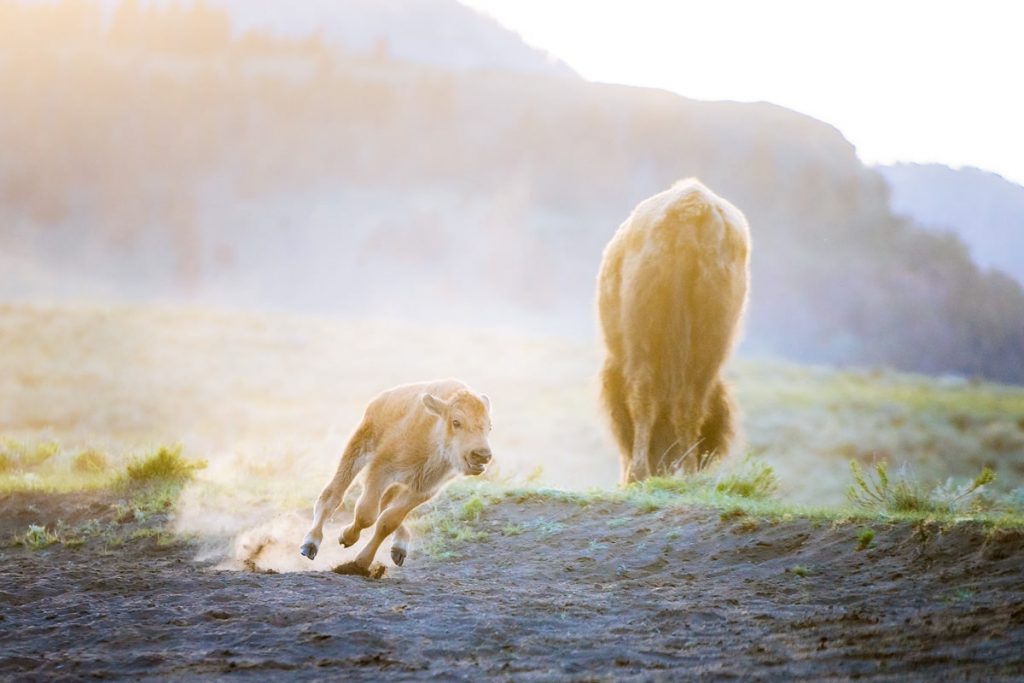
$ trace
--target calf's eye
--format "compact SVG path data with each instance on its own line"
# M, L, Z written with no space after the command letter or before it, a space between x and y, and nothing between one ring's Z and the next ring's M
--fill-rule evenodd
M456 419L452 421L452 424L453 428L458 429L462 426L460 421Z

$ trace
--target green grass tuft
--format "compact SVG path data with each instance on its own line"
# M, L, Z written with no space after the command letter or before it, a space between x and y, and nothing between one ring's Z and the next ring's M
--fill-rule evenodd
M477 494L473 494L470 498L463 503L460 512L460 519L467 521L478 521L486 506L486 502Z
M865 550L872 544L875 534L874 530L869 527L864 527L857 533L858 550Z
M904 473L894 478L890 477L886 464L882 462L875 463L874 474L866 473L857 461L851 461L850 465L854 481L848 491L848 498L853 505L867 511L879 513L908 513L950 515L966 511L987 485L995 480L995 472L986 466L972 481L961 487L947 486L928 490Z
M558 534L565 530L566 526L564 523L553 520L548 520L542 517L537 519L533 525L537 532L544 536L548 536Z
M749 455L737 465L719 471L717 475L709 472L675 477L654 477L627 487L627 496L643 510L648 511L663 507L670 501L691 500L731 500L740 499L766 501L773 498L778 489L778 480L772 467L762 460Z
M144 527L135 530L128 535L126 540L131 541L139 541L146 540L153 541L157 547L168 547L177 543L179 540L173 533L165 529L154 527Z
M190 480L194 475L196 471L206 467L205 461L189 461L183 457L181 445L172 447L161 446L156 452L148 456L136 459L129 463L121 483L128 485L143 485L156 483L183 482Z
M486 484L475 483L448 489L444 495L433 501L421 515L410 522L414 535L424 538L424 551L434 559L442 560L454 557L456 549L463 544L485 539L489 535L475 526L489 503L498 499L498 495L491 495ZM507 527L501 532L512 536L515 531Z
M16 539L18 543L34 550L42 549L59 542L61 537L54 531L49 530L43 525L37 525L33 524L29 526L27 531Z
M25 443L10 438L0 439L0 473L15 470L30 470L38 467L55 456L60 452L60 443L50 440L33 443Z
M102 452L92 449L88 449L77 454L72 462L72 469L76 472L86 474L98 474L104 472L108 467L108 462L107 458Z
M765 499L770 498L778 491L778 480L772 467L759 459L748 456L735 471L725 474L718 482L715 487L715 491L720 494L750 499Z

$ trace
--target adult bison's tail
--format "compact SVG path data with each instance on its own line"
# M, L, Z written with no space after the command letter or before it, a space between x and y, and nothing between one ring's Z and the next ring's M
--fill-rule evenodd
M724 379L718 377L709 396L707 407L704 418L701 424L699 449L701 456L698 460L698 467L703 468L709 464L715 459L726 455L735 435L735 408L730 389Z

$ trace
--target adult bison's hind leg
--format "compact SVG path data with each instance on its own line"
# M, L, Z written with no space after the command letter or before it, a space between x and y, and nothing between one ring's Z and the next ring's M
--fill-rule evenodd
M609 417L610 428L620 452L621 464L621 482L625 485L629 480L634 442L634 424L627 404L625 382L621 369L618 364L610 358L605 361L601 376L601 389L602 399Z
M700 444L699 449L702 456L699 461L701 467L711 463L716 458L723 457L727 454L735 434L735 427L734 406L728 384L722 379L718 377L708 399L707 409L700 427Z
M651 476L667 476L672 474L677 455L685 450L678 439L673 425L664 413L659 413L652 429L649 457L649 471Z
M625 471L625 483L631 483L645 480L651 476L651 449L655 416L655 411L649 400L650 391L634 385L631 389L628 401L628 410L632 419L633 431L633 441L628 465Z

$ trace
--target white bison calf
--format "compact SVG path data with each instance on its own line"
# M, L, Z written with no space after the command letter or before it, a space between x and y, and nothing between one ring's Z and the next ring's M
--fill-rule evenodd
M460 474L479 475L492 458L487 438L491 428L489 400L455 379L399 386L383 393L371 401L360 424L346 446L335 474L316 500L312 525L301 547L301 554L312 560L316 556L323 537L323 523L340 505L347 490L357 475L365 469L364 488L356 506L353 522L341 533L340 542L345 548L357 543L362 530L376 524L373 537L354 561L357 569L368 571L379 547L386 537L395 532L391 555L395 564L402 565L409 550L410 533L402 523L408 513L437 494L444 485Z

